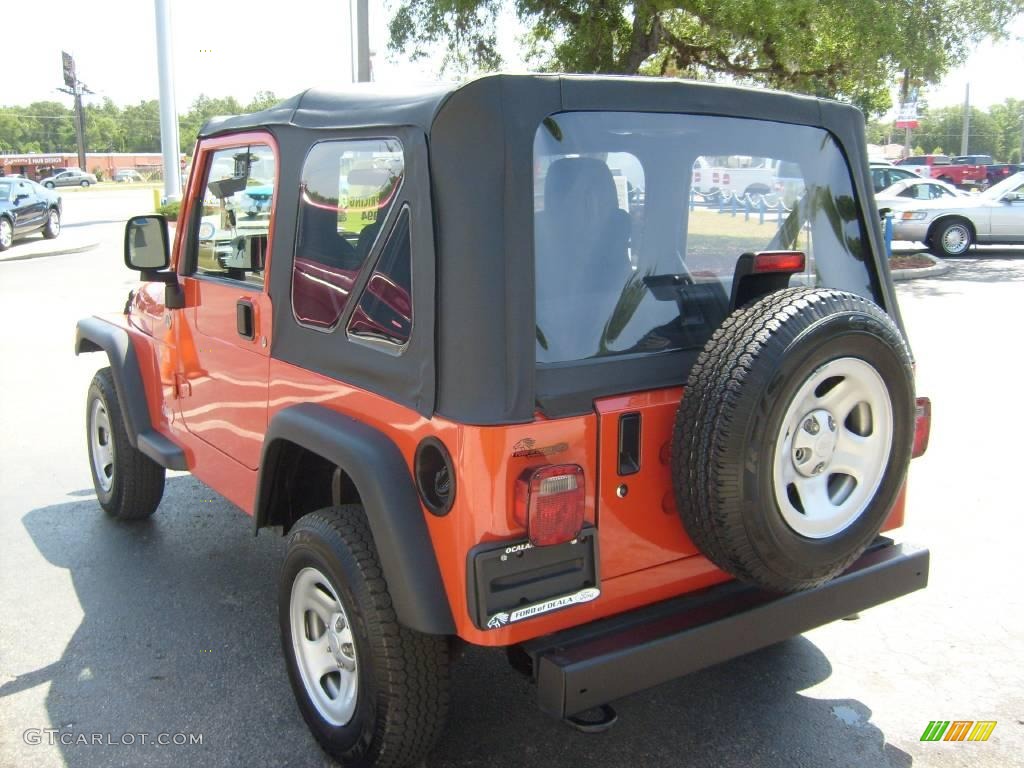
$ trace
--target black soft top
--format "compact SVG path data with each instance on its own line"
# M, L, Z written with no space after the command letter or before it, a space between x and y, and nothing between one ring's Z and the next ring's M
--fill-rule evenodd
M695 353L661 356L647 369L627 360L592 360L574 376L553 379L537 367L533 245L533 144L537 128L547 116L567 111L605 111L681 113L757 119L817 127L829 131L847 158L867 233L876 299L899 321L875 207L865 145L863 116L858 109L832 101L772 91L659 78L546 75L490 75L463 83L397 89L377 84L353 85L337 92L310 89L259 113L209 120L200 136L266 128L277 137L282 153L282 186L298 188L298 172L310 144L331 137L394 135L405 143L408 158L406 190L415 220L413 239L414 265L413 285L420 285L413 343L399 359L356 348L340 338L298 327L290 310L290 255L294 234L294 212L279 209L269 290L275 303L273 355L318 370L408 404L426 416L436 413L463 423L494 424L530 421L538 407L551 417L588 411L593 397L683 384Z

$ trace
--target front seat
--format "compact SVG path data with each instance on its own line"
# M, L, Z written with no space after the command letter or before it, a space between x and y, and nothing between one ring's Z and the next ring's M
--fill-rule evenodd
M620 208L612 172L604 162L595 158L560 158L551 164L545 181L544 210L537 215L535 242L537 321L542 348L547 347L539 359L562 360L582 359L599 354L602 330L632 273L629 257L630 216Z

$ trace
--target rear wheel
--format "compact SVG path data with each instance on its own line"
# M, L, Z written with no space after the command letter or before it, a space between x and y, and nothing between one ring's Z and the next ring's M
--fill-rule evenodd
M967 252L973 242L973 233L966 221L959 219L940 223L933 232L930 239L930 249L937 255L948 257L955 257L960 256Z
M90 186L90 182L84 179L80 182L80 186L84 188Z
M673 447L673 469L678 507L685 529L701 551L718 566L741 579L777 592L815 587L844 571L876 537L902 487L912 448L914 403L910 355L899 331L881 308L858 296L833 290L792 289L772 294L730 316L710 340L692 370L677 418Z
M94 487L101 507L111 516L123 520L136 520L152 515L161 500L165 481L165 469L130 444L121 413L116 389L110 367L97 372L89 389L87 400L87 444Z
M44 237L48 239L54 239L60 234L61 226L60 215L56 208L48 210L47 221L43 231Z
M45 187L49 189L53 189L55 188L55 184L51 181L47 181L46 183L45 181Z
M362 506L348 505L306 514L292 529L279 587L279 617L283 648L293 691L305 721L322 748L345 766L411 766L424 758L442 732L448 707L448 639L411 630L399 624Z

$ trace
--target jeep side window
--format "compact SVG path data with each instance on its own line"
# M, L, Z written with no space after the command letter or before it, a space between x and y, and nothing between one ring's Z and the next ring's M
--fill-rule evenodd
M348 325L349 337L378 346L386 351L399 353L410 338L413 318L411 267L410 214L407 205L401 211L395 225L382 249L377 265L366 286Z
M325 330L333 329L342 317L352 292L393 206L404 176L404 157L401 143L395 139L325 141L315 145L308 154L303 167L299 198L298 221L292 277L292 305L295 318L302 325Z
M217 150L210 159L203 188L203 195L190 251L190 264L196 277L211 277L242 282L262 289L264 285L264 271L272 213L272 202L276 181L276 160L273 150L268 145L248 145Z

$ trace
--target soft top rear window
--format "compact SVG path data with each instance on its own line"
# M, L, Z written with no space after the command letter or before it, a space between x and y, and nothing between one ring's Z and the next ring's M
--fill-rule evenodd
M727 314L735 264L742 253L769 250L797 249L806 252L806 272L792 277L791 284L833 286L875 299L865 258L865 240L846 160L829 133L818 128L765 121L697 115L609 112L577 112L552 115L537 129L534 145L535 274L537 335L536 354L539 364L555 364L625 355L646 355L701 348Z

